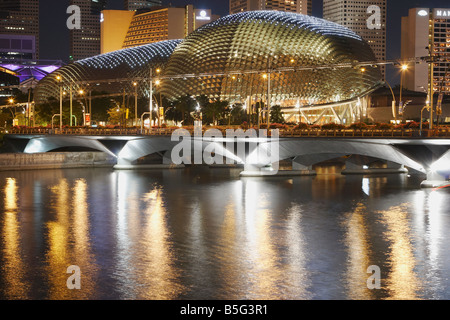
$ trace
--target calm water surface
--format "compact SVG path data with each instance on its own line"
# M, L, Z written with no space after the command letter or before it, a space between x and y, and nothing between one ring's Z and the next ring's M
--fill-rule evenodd
M372 176L328 176L262 179L258 178L240 178L235 170L198 168L172 171L114 171L107 169L47 170L0 173L0 299L283 299L450 299L450 190L421 190L419 177L402 175ZM81 290L69 290L66 285L68 277L67 268L72 265L79 266L81 271ZM367 288L368 266L379 266L381 273L381 288L372 290Z

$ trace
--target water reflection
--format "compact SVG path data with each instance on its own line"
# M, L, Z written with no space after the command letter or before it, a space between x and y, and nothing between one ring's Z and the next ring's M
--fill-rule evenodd
M384 235L387 241L389 241L388 266L390 271L385 284L389 292L389 299L406 299L410 300L419 298L418 293L420 282L415 271L416 262L414 254L414 249L411 237L411 230L409 224L408 212L404 206L390 207L389 210L380 212L380 220L386 225L387 229Z
M50 210L52 217L47 223L48 250L46 254L46 268L49 299L83 299L95 297L94 293L95 289L95 275L96 265L93 261L93 256L91 250L90 227L87 195L88 189L87 182L83 179L77 179L71 188L67 179L61 179L60 183L50 187ZM82 290L68 290L66 283L67 279L70 275L66 273L67 268L72 265L80 266L82 274Z
M22 257L21 234L21 228L19 219L18 196L18 188L16 179L11 178L7 178L4 189L4 195L5 201L2 234L3 250L4 256L2 260L4 261L3 266L5 274L4 278L5 284L2 288L3 295L7 299L12 299L27 298L28 294L29 286L25 279L26 272Z
M348 249L348 268L346 274L346 278L349 286L348 290L350 299L357 299L366 300L372 298L372 291L367 288L367 279L368 277L367 270L370 265L371 255L371 249L369 236L365 219L367 208L364 204L359 203L356 209L351 213L349 218L345 221L344 226L347 230L345 239L345 243Z
M329 176L261 179L255 178L240 179L235 173L226 171L116 171L97 169L9 173L0 173L0 228L1 232L0 255L0 299L217 299L403 299L450 298L446 283L450 267L450 252L445 243L450 240L444 231L449 227L448 190L431 191L419 189L420 180L395 175L370 177L333 175ZM382 289L374 290L367 289L367 267L378 264L382 273ZM81 290L68 290L66 268L77 264L82 270Z
M180 283L179 277L180 271L175 267L176 256L173 251L171 237L167 224L167 213L163 201L161 189L155 189L144 195L143 200L146 203L143 235L140 241L140 246L143 250L145 255L143 266L144 271L142 275L139 297L146 299L161 299L165 300L177 298L182 292L184 288Z
M260 299L267 297L280 298L280 286L281 283L279 266L277 264L277 258L278 252L275 252L276 240L271 237L271 213L269 210L269 201L267 193L262 192L259 188L261 184L256 181L251 180L244 182L244 191L244 218L246 250L243 254L246 264L246 268L251 279L255 279L255 281L249 281L247 285L249 293L252 299Z

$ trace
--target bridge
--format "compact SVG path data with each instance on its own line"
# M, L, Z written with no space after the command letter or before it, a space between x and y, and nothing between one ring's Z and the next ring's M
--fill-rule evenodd
M213 129L205 131L196 129L167 130L163 129L142 132L138 129L94 130L71 129L65 132L37 129L27 132L7 133L4 138L6 149L10 152L29 153L42 153L64 151L100 151L113 156L116 160L115 169L161 168L173 168L178 166L202 164L213 165L236 165L244 167L241 176L294 175L315 174L312 166L326 161L336 159L345 159L345 174L387 173L400 173L411 172L426 175L422 187L437 187L449 184L450 170L450 135L447 129L433 132L431 137L423 137L432 133L413 130L385 130L377 131L351 130L289 131L223 130ZM381 161L385 164L381 169L372 165ZM281 170L280 163L291 165L288 169Z

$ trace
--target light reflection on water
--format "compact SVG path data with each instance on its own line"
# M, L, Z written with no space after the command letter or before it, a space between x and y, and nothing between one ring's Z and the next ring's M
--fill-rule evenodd
M447 280L450 268L447 230L450 224L448 202L449 190L432 191L419 189L420 179L403 175L363 177L359 176L328 176L262 179L258 178L239 178L234 170L205 169L165 171L113 171L106 169L86 169L82 170L56 170L0 173L0 265L0 298L7 299L352 299L450 299ZM81 268L81 290L68 290L66 268L75 264ZM374 265L381 268L381 290L367 289L368 267Z

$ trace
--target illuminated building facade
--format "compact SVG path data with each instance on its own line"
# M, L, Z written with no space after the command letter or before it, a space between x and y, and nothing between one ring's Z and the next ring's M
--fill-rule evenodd
M244 102L250 99L267 99L268 90L268 71L273 70L270 74L270 100L274 103L306 106L331 103L353 99L371 90L380 80L379 69L368 65L362 72L360 68L342 68L338 66L355 61L370 61L374 59L373 51L360 37L349 29L322 19L304 15L274 11L250 11L227 16L207 25L188 36L174 51L165 70L166 76L181 74L217 74L217 76L208 76L197 78L176 79L164 82L163 94L173 98L187 94L198 95L205 94L210 97L232 102L239 101Z
M124 0L124 10L135 11L141 9L145 9L153 7L162 6L162 1L160 0Z
M15 0L13 1L0 1L0 59L4 60L33 59L39 59L39 0Z
M4 68L0 66L0 87L9 86L14 86L19 85L20 81L18 74L9 69ZM0 90L0 96L2 96L2 92ZM6 95L9 96L9 94Z
M386 59L386 20L387 10L386 4L387 0L323 0L323 18L329 21L335 22L348 28L356 33L368 42L374 53L377 61L384 62ZM384 78L385 72L385 67L379 66Z
M60 76L62 80L62 85L67 92L71 86L74 91L83 88L88 91L88 88L77 82L82 81L90 83L91 87L98 91L113 92L120 92L126 89L134 91L133 82L139 78L148 78L150 66L155 69L164 67L167 63L170 56L175 48L182 40L169 40L137 47L124 49L80 60L63 67L57 70L39 82L35 92L35 99L37 103L44 103L49 97L59 97L59 83L56 77ZM139 84L139 95L148 95L148 81L146 80ZM118 79L130 79L125 83L96 82L105 79Z
M75 61L100 54L100 27L101 11L105 9L106 5L106 0L70 0L70 5L75 5L79 7L81 11L81 22L80 29L75 28L70 30L70 61Z
M167 40L182 39L198 28L218 18L218 17L211 14L211 10L207 9L195 9L193 5L178 8L172 7L166 8L160 7L142 12L133 13L135 12L116 10L104 10L101 27L101 53L105 53L121 49Z
M58 95L57 74L64 78L64 86L82 81L88 82L98 90L114 92L121 92L125 86L131 86L132 80L141 77L148 79L150 67L159 68L161 72L158 76L161 84L155 89L171 100L187 95L194 96L205 95L212 99L220 99L232 103L262 100L288 108L296 105L304 110L318 106L322 108L342 107L344 113L348 108L347 103L352 103L354 107L361 105L360 100L381 85L381 73L376 66L358 64L374 60L374 55L368 44L359 36L347 28L325 20L305 15L275 11L255 11L240 13L223 17L196 30L183 40L171 40L119 50L79 61L58 70L41 81L36 91L36 101L41 102ZM97 85L95 81L120 78L129 79L126 84L117 83L110 86L102 82ZM141 89L141 95L148 89L148 85Z
M230 0L230 14L248 11L263 10L273 10L280 11L291 12L308 15L312 15L312 0L268 0L264 1L260 0Z
M434 61L433 70L430 70L429 64L424 61L417 63L409 63L404 76L404 87L410 90L415 91L429 92L429 75L433 73L433 86L435 92L439 92L450 93L450 9L413 8L409 10L409 15L402 18L402 47L401 56L403 60L428 57L430 54L430 48Z

